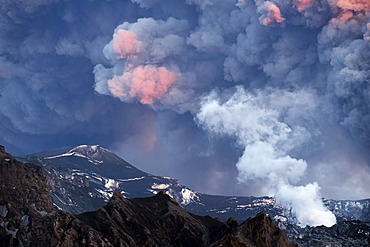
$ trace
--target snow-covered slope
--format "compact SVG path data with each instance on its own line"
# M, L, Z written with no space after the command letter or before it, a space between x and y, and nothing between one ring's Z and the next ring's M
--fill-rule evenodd
M216 216L224 220L233 217L241 221L254 216L259 212L265 211L275 220L283 222L295 222L289 211L284 209L276 203L275 199L270 197L242 197L216 196L199 193L181 184L174 178L151 175L136 168L108 150L97 145L83 145L72 148L50 151L30 155L18 158L24 161L41 164L44 168L52 186L53 203L60 208L73 213L78 213L95 210L103 205L112 195L115 189L120 189L127 198L142 197L147 197L162 191L174 198L177 202L191 212L200 215L207 215ZM356 219L364 221L370 221L370 198L369 200L351 201L323 200L327 207L341 219Z
M114 189L120 189L126 197L130 198L137 197L147 197L157 193L160 191L164 191L184 206L193 203L199 203L199 196L193 191L185 186L180 185L179 181L173 178L156 176L144 172L131 165L110 151L97 145L82 145L74 148L43 152L18 158L22 161L41 164L44 168L52 186L52 192L54 203L57 207L73 213L78 213L95 210L103 205L112 196Z

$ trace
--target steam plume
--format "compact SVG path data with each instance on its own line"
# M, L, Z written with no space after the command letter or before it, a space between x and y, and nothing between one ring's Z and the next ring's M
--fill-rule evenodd
M271 106L268 98L272 97L260 93L255 96L238 87L236 92L227 99L223 99L218 95L214 93L204 99L197 118L201 125L213 133L235 137L240 145L244 147L243 153L236 165L239 171L239 180L244 183L251 179L262 179L267 185L269 192L276 195L277 201L286 206L291 207L301 225L311 225L316 226L320 225L331 226L336 222L335 216L322 204L318 183L313 183L302 186L293 186L299 182L306 172L307 164L304 160L292 157L288 154L294 147L307 141L310 135L303 126L290 126L281 121L281 110ZM286 93L282 92L280 96L285 97ZM282 99L276 98L279 102Z

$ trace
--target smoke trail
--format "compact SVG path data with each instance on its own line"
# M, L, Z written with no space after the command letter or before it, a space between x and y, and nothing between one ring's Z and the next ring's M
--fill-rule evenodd
M254 95L238 87L235 93L226 99L216 93L212 93L203 99L201 108L196 118L203 127L213 134L228 135L236 138L239 144L244 147L243 153L236 165L239 172L239 180L244 183L251 179L262 179L267 184L269 191L275 195L278 202L287 207L291 207L301 225L319 226L320 225L331 226L337 222L334 214L324 207L319 191L320 189L317 183L312 183L302 186L296 186L306 172L307 165L306 161L292 157L288 154L292 149L309 140L310 134L307 129L302 126L290 126L280 120L282 117L281 113L283 109L278 109L270 105L271 96L260 93ZM280 98L274 97L273 104L283 100L289 93L281 92ZM284 106L288 111L294 106ZM307 92L296 93L303 96Z

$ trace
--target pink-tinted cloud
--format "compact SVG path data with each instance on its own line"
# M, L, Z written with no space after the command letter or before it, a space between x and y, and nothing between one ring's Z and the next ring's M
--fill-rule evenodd
M363 11L369 12L370 10L370 0L335 0L335 2L336 6L344 10L360 11L365 10Z
M330 22L331 23L337 23L344 22L351 19L354 15L352 11L347 10L342 12L336 17L331 19Z
M139 66L134 68L130 70L125 71L122 76L116 76L109 80L108 81L108 87L110 91L114 96L119 98L124 101L127 101L131 99L137 99L143 104L151 104L155 101L160 99L168 90L169 88L179 76L177 73L171 71L164 67L157 67L149 65L144 66Z
M298 11L302 11L304 10L313 4L313 0L295 0L294 3Z
M339 15L335 17L330 20L331 23L338 23L345 22L354 18L361 18L364 16L364 12L366 13L370 13L370 0L335 0L334 2L335 6L339 8L341 11L337 14Z
M266 1L265 3L264 1L264 6L267 10L267 16L262 20L262 24L266 26L271 24L273 22L282 23L285 19L282 15L280 8L274 3L270 2L271 1Z
M122 29L119 29L114 33L113 38L113 48L116 53L121 57L119 58L126 58L135 54L139 53L141 50L141 41L137 39L136 33Z

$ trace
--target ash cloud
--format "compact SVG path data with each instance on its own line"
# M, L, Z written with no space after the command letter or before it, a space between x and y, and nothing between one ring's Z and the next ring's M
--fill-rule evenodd
M151 18L141 18L135 24L124 23L116 28L112 41L104 48L105 57L110 60L113 67L104 68L102 64L95 67L96 80L96 84L95 88L97 92L114 96L119 98L123 101L128 102L136 100L144 104L152 104L156 101L160 100L165 94L176 94L176 89L172 91L170 87L176 80L180 81L181 74L172 57L180 54L185 51L182 48L185 43L185 37L189 28L186 21L170 18L165 21L156 21Z
M147 45L147 49L119 62L109 57L114 68L106 68L111 71L123 71L132 64L156 64L173 66L184 77L178 81L174 81L171 87L182 94L181 100L174 104L177 94L171 94L170 90L162 95L166 100L158 99L159 103L155 109L176 109L180 103L182 111L190 111L211 134L233 136L244 149L236 165L239 172L239 181L247 182L252 179L260 179L267 180L267 190L276 195L282 204L292 207L301 223L312 225L332 225L336 220L323 206L320 200L319 186L314 180L323 180L312 176L313 181L305 185L298 184L310 169L314 169L318 163L309 165L305 158L320 151L327 139L327 130L339 127L351 134L352 141L367 144L368 86L368 42L365 38L369 16L369 3L361 1L187 1L191 5L195 5L199 8L198 26L187 25L186 31L180 34L177 29L170 27L165 30L153 28L158 31L154 39L140 38L146 25L140 20L131 24L125 23L119 27L130 32L134 30L140 41ZM158 57L149 54L146 50L158 52L152 44L159 38L170 35L179 35L179 45L174 49L171 42L166 42L170 52ZM301 205L296 195L305 193L313 211L308 215L306 208ZM200 72L190 59L195 58L197 65L212 61L212 69ZM163 25L163 21L151 19L153 27ZM227 92L237 85L237 93L231 97ZM213 96L227 101L218 105L218 100L210 100ZM97 82L97 88L101 84L109 84L109 79ZM214 73L214 68L223 69L223 75ZM220 91L217 97L211 91L216 88ZM266 105L261 108L252 108L253 104ZM141 5L147 8L153 7L142 1ZM366 58L359 60L359 54ZM253 94L257 94L257 99L253 99Z

